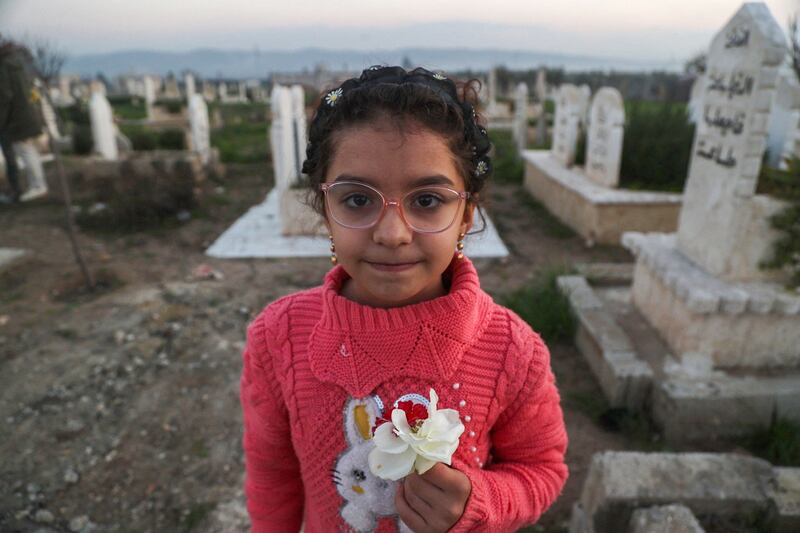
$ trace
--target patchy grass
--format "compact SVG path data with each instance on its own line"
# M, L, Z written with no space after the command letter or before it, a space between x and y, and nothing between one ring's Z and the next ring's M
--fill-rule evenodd
M217 502L201 502L192 504L187 511L179 519L180 528L183 533L187 533L191 531L203 522L206 518L217 506Z
M800 425L774 415L769 427L754 433L743 439L743 445L756 455L768 461L774 465L792 467L800 467Z
M640 450L651 451L663 450L664 446L662 438L650 418L645 414L628 410L624 408L614 408L610 406L604 396L600 394L576 391L564 391L562 398L564 406L581 412L607 431L622 434Z
M243 122L236 124L228 124L211 132L211 144L219 149L221 161L228 163L266 163L269 157L268 128L266 122L258 123Z
M506 183L521 184L523 181L524 167L523 162L517 153L515 144L512 134L510 130L489 130L489 136L495 148L495 153L492 163L494 168L493 179L499 183Z
M545 272L528 285L514 292L501 297L501 303L515 312L522 318L549 343L562 341L571 342L575 331L576 323L567 298L561 292L556 285L556 278L564 273L563 269L554 269Z

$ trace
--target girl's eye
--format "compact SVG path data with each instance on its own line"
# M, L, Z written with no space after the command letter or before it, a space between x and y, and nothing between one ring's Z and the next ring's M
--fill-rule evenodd
M369 204L370 200L366 195L360 194L351 194L344 199L343 203L348 207L354 208L363 207Z
M413 206L422 208L429 209L437 207L442 203L442 199L436 195L429 193L422 193L413 198Z

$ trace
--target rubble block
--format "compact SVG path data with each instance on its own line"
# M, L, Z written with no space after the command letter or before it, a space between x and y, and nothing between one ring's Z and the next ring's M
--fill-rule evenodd
M308 235L327 236L328 232L320 216L307 203L308 193L306 188L293 188L289 187L280 192L280 214L281 234L285 236L303 236Z
M578 317L578 329L576 333L576 344L586 359L612 407L623 407L633 410L641 410L649 398L653 380L653 372L649 365L638 357L628 337L605 308L602 302L582 276L560 276L557 281L560 290L568 296L572 308Z
M795 533L800 531L800 468L787 468L775 467L776 482L771 493L776 509L774 517L774 521L771 525L773 530L778 533Z
M740 519L750 522L754 516L770 516L774 511L775 505L770 496L770 488L775 482L775 474L769 462L750 457L731 454L689 453L679 454L669 453L605 452L594 455L580 500L589 531L608 532L626 531L635 510L642 507L676 504L684 505L697 515L711 515L729 519Z
M751 376L735 376L720 372L714 372L707 376L699 377L669 376L653 388L652 416L668 442L695 442L712 435L719 437L731 437L745 434L769 425L774 412L778 417L800 422L800 373L796 371L782 376L765 377Z
M20 265L31 255L28 250L13 248L4 248L0 247L0 274L18 267Z
M704 530L690 509L684 505L672 505L660 506L637 510L633 513L628 530L629 533L704 533Z
M587 240L598 244L619 244L623 233L629 231L652 232L665 232L676 231L682 198L680 194L608 188L595 183L582 172L565 166L548 151L536 150L525 150L522 155L525 165L524 187L556 217Z
M742 282L726 281L708 273L683 255L677 248L675 234L645 234L631 232L623 235L622 244L637 256L632 293L634 304L660 334L675 353L697 352L711 355L716 368L761 368L800 367L800 294L786 290L779 284L764 282Z

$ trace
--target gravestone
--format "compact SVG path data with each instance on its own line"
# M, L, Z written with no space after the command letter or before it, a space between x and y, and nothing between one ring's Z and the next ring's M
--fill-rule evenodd
M210 157L209 119L207 106L202 96L195 93L190 97L188 109L189 113L190 132L193 150L199 153L202 162L205 166L209 163Z
M610 87L604 87L597 92L592 101L587 138L587 146L585 172L589 178L601 185L608 187L614 187L618 185L623 142L623 136L625 117L625 113L622 96L618 90Z
M295 168L296 178L301 175L302 164L306 156L307 134L307 128L305 112L305 97L303 88L299 85L293 85L291 89L292 108L293 142L296 154L295 157L296 164Z
M117 160L118 156L118 150L116 142L116 129L113 122L113 115L111 106L105 96L99 92L94 92L90 98L89 107L91 127L94 144L94 151L99 154L102 158L109 160Z
M270 129L270 138L273 160L276 188L282 190L289 188L296 183L301 174L302 163L305 157L306 139L306 124L304 108L304 94L301 86L288 87L275 85L271 95L271 105L272 117Z
M703 114L697 124L677 236L679 251L709 273L729 281L761 278L759 265L770 242L763 243L760 251L742 243L752 240L752 225L756 219L764 217L764 207L754 199L763 154L766 147L768 120L781 64L786 56L785 40L781 30L765 5L760 3L746 3L713 39L708 56L708 64L703 86Z
M516 143L519 155L527 148L528 126L527 120L528 102L528 87L523 81L517 85L515 92L515 105L513 129L513 133Z
M540 113L537 121L536 138L537 145L544 145L546 141L547 131L547 116L546 107L547 97L546 72L544 68L540 68L537 74L535 89L536 96L540 105Z
M178 81L174 75L170 74L167 78L165 82L164 94L165 98L170 99L180 99L181 97L178 85Z
M493 114L496 109L497 105L497 76L496 67L492 67L489 72L488 83L488 99L487 112L489 115Z
M797 75L791 66L784 64L780 71L777 83L775 97L769 119L767 142L767 155L766 164L770 167L776 168L780 167L785 157L792 154L786 154L784 150L787 143L793 136L800 117L800 84L797 79Z
M195 80L193 74L189 73L185 73L185 87L187 100L191 100L192 96L196 93Z
M553 139L551 151L553 157L563 165L568 167L574 164L576 153L576 147L579 134L585 120L588 103L588 98L584 90L570 84L563 84L559 89L556 100Z
M147 120L153 120L153 105L155 101L156 97L155 92L155 84L153 79L149 76L144 76L144 90L146 109Z
M702 99L705 81L704 74L699 74L692 84L688 106L688 116L691 123L696 124L702 115L703 103Z
M224 82L220 82L218 85L218 96L220 101L223 102L227 101L227 84Z

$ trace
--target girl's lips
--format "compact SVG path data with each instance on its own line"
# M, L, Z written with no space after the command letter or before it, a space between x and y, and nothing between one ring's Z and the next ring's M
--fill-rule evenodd
M393 272L403 271L411 268L419 262L407 263L395 263L391 264L383 263L377 263L366 261L369 265L378 270L384 271Z

